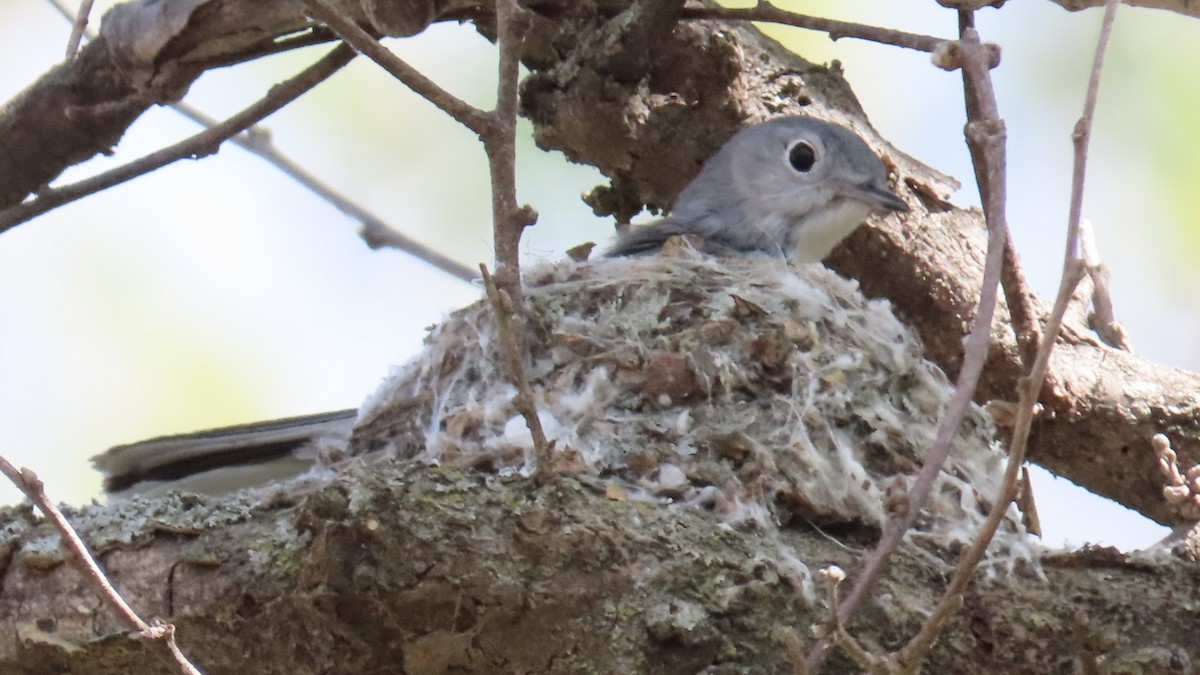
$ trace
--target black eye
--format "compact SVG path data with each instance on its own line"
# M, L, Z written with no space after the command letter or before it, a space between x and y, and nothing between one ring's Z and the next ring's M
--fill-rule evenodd
M788 160L793 169L799 172L805 173L811 170L816 160L816 152L812 145L804 141L798 141L789 148L788 155Z

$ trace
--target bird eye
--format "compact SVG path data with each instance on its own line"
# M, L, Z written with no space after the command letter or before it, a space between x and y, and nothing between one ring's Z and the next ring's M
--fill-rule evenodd
M811 170L814 165L816 158L816 152L812 145L805 141L798 141L791 146L788 151L788 159L789 163L794 170L802 173L806 173Z

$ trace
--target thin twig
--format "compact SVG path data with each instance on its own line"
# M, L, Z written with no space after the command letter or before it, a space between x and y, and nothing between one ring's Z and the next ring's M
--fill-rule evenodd
M517 205L515 183L515 139L518 104L519 56L527 21L514 0L497 0L495 6L499 71L496 109L490 112L480 110L455 97L385 48L378 40L325 0L305 0L309 12L336 32L353 48L362 52L415 92L476 133L482 142L488 158L491 181L494 241L496 268L495 278L481 265L485 283L501 324L501 332L511 343L505 348L510 374L518 389L517 406L525 418L533 438L538 462L537 477L544 481L552 470L552 444L546 441L524 373L523 356L526 352L523 332L511 324L523 320L523 296L520 283L519 244L524 228L536 222L537 214L531 207Z
M765 0L759 0L756 6L748 8L699 7L684 7L680 18L691 19L710 19L734 21L756 21L773 23L826 32L832 41L844 37L861 39L931 53L948 41L936 37L824 18L808 16L780 9Z
M537 213L528 205L518 206L516 195L515 142L518 108L518 89L520 48L527 24L515 0L495 0L498 56L498 82L496 107L489 115L488 131L480 136L488 159L492 198L494 249L498 278L489 283L498 287L494 296L507 301L508 322L522 325L525 320L519 261L519 243L525 228L537 221ZM534 479L541 484L549 481L554 475L553 443L546 439L527 380L523 365L528 349L524 331L510 327L507 331L510 336L509 352L510 372L518 389L517 403L532 436L537 463ZM488 276L483 265L480 269Z
M865 671L872 672L880 666L880 659L869 652L851 635L847 632L839 614L839 587L846 577L845 571L836 565L830 565L820 570L818 575L824 579L828 586L828 607L830 614L828 622L823 626L832 644L838 646L848 658Z
M989 236L988 252L981 298L995 293L1006 249L1007 229L1004 212L1006 197L1006 173L1004 153L1004 127L1000 118L988 67L976 32L967 13L963 13L963 36L952 57L961 67L971 119L968 123L968 143L979 182ZM922 628L897 655L898 661L912 668L916 668L948 619L960 608L965 585L999 525L1003 520L1012 501L1023 458L1010 451L1006 471L999 493L993 501L993 508L972 545L981 549L974 560L970 549L961 559L955 573L962 576L963 586L952 583L944 592L939 604ZM994 296L989 309L989 327L994 304Z
M501 340L502 354L510 379L517 391L514 403L519 413L524 417L533 442L536 464L534 474L535 481L544 485L554 474L553 459L553 443L547 440L537 411L536 402L529 384L524 365L523 319L512 298L505 289L499 287L486 265L481 264L480 269L485 289L497 320L498 332Z
M1031 476L1027 465L1022 465L1021 474L1018 485L1017 495L1015 500L1022 516L1022 523L1027 532L1040 538L1044 535L1033 490Z
M324 183L277 149L271 141L269 132L259 127L253 127L228 139L232 143L264 159L309 190L361 224L359 235L372 248L390 247L401 250L463 281L471 281L477 276L471 268L419 242L391 227L381 219ZM205 127L215 127L219 121L182 102L172 104L178 112Z
M900 660L907 664L917 664L923 659L944 625L955 612L969 580L1005 515L1009 504L1015 497L1038 397L1063 320L1075 288L1086 272L1086 266L1080 258L1077 245L1090 129L1095 109L1104 58L1119 0L1108 0L1100 31L1083 112L1073 134L1075 157L1070 212L1062 278L1054 306L1045 326L1037 355L1028 375L1023 379L1019 388L1020 397L1007 466L999 493L993 501L992 509L975 539L963 554L941 600L916 636L899 653Z
M46 494L43 483L33 471L27 468L18 469L0 455L0 471L52 522L70 551L73 559L87 578L91 581L104 599L108 601L125 623L145 637L163 641L182 672L188 675L200 675L200 671L184 656L175 643L173 625L156 621L152 626L144 621L124 599L111 583L79 534Z
M482 137L486 133L492 118L485 112L474 107L451 94L384 47L376 38L357 25L353 20L325 0L306 0L306 5L312 17L321 21L331 28L348 44L375 62L416 93Z
M961 67L966 81L969 116L966 133L977 175L989 234L984 273L976 315L964 349L964 355L953 395L942 417L935 440L908 494L908 505L901 515L888 521L874 550L867 556L851 590L838 610L844 624L867 596L894 551L925 505L949 452L962 418L970 405L987 356L1007 235L1005 216L1005 129L999 115L988 72L995 59L995 50L981 42L973 28L966 28L960 41L947 44L934 59L941 67ZM814 671L819 666L829 641L827 637L814 647L806 664Z
M1082 219L1080 223L1080 255L1086 265L1092 283L1091 302L1094 311L1088 318L1089 325L1107 345L1126 351L1132 351L1132 344L1128 334L1124 327L1116 318L1109 285L1109 270L1102 260L1095 242L1095 236L1090 221Z
M1036 356L1036 351L1040 342L1040 334L1035 312L1031 301L1032 293L1029 289L1019 264L1019 260L1010 237L1005 243L1004 258L1001 279L1001 283L1014 333L1021 358L1022 365L1027 369L1031 366Z
M523 297L520 288L519 245L524 229L536 222L537 214L529 205L518 206L516 195L515 161L515 142L518 111L518 90L520 45L528 22L514 0L496 0L497 42L499 52L497 101L495 110L489 115L490 121L488 132L481 137L488 157L491 183L495 256L500 287L519 299Z
M180 159L200 157L215 153L223 141L253 125L310 90L349 62L355 55L354 50L344 45L339 45L317 62L294 77L272 88L266 96L223 122L177 143L154 152L127 164L67 186L45 190L37 198L22 203L0 212L0 233L55 208L148 173Z
M73 59L77 52L88 24L88 19L90 15L93 4L93 0L83 0L72 22L72 29L66 50L65 57L68 60Z
M315 177L280 151L271 141L267 130L254 126L228 139L234 144L261 157L311 191L360 223L359 236L373 249L387 247L399 249L459 279L470 282L476 277L471 268L415 240L390 226L386 222ZM200 125L209 128L219 125L219 121L183 101L170 104L171 108ZM69 10L60 0L49 0L66 18L71 19ZM94 31L86 30L83 35L88 39L94 38Z

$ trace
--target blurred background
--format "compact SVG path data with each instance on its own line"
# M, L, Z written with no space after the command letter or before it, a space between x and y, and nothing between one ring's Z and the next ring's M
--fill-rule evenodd
M449 277L396 250L370 251L356 235L356 224L258 158L228 144L216 156L175 165L48 214L0 236L0 454L39 473L54 499L79 505L99 496L99 480L87 459L111 445L201 428L357 406L389 370L419 350L427 325L479 296L479 288ZM1200 62L1200 23L1167 12L1121 7L1109 55L1092 142L1085 207L1112 275L1116 310L1142 356L1171 366L1200 370L1200 278L1189 271L1200 253L1199 126L1193 122L1200 100L1192 65ZM483 150L470 134L361 58L315 91L265 121L279 149L404 233L471 265L491 260L488 184ZM1032 0L978 13L982 37L1003 45L1003 63L994 75L1009 138L1009 218L1026 273L1037 291L1051 296L1060 276L1071 167L1071 130L1080 112L1102 10L1069 13L1048 1ZM962 132L961 76L934 68L924 54L793 29L766 27L771 34L811 61L839 60L876 128L899 148L963 181L956 203L978 204ZM525 260L556 259L577 242L608 240L612 224L594 217L578 196L603 180L599 173L534 148L526 124L519 149L518 195L542 214L524 240ZM1164 528L1036 469L1034 486L1048 545L1103 543L1128 549L1153 543ZM490 108L494 93L495 49L469 26L437 25L417 37L388 43L404 58L463 99ZM70 26L45 0L0 2L0 102L9 99L61 59ZM209 114L222 118L249 104L326 51L327 46L205 74L186 99ZM956 15L928 0L775 1L786 9L949 37L956 31ZM61 184L110 168L196 132L192 123L165 107L142 116L111 158L99 158L60 177ZM0 483L0 504L18 501L18 492ZM92 24L114 3L98 0Z

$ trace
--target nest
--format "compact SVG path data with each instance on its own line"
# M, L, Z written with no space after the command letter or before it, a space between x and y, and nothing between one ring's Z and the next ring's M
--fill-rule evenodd
M687 254L551 264L526 273L525 365L543 427L554 444L555 471L608 484L620 498L648 499L708 510L725 523L773 528L797 523L825 527L852 522L879 528L894 510L905 508L904 494L932 441L953 389L940 369L923 358L917 337L893 315L887 302L864 298L856 285L819 265L789 266L783 260L762 258L712 259ZM514 405L515 392L499 354L501 346L492 309L485 300L457 312L431 331L424 353L393 372L363 407L350 449L353 453L383 450L395 456L500 473L531 473L536 463L531 435ZM999 485L1005 461L991 420L981 408L970 407L930 500L908 540L949 552L972 537ZM1036 556L1012 506L1008 523L992 546L991 561L1032 561Z

